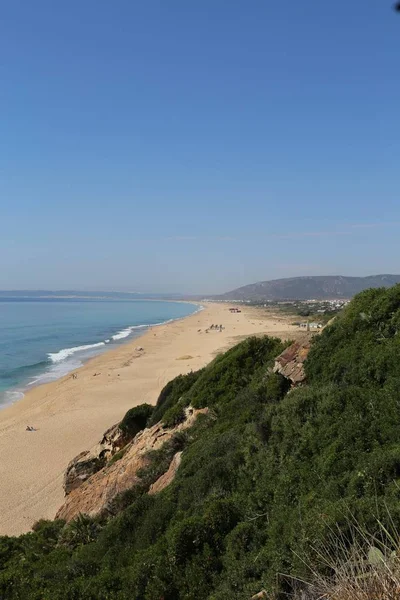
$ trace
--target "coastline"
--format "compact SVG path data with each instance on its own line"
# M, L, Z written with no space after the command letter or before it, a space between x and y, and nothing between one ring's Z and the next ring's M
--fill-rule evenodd
M204 367L218 353L224 351L245 337L257 334L269 334L284 338L292 338L298 336L298 328L291 325L289 319L266 310L243 306L239 314L229 313L229 305L222 303L202 303L203 309L183 318L151 328L139 336L92 358L77 370L55 381L32 387L23 398L0 410L0 535L14 535L28 531L36 520L43 518L52 519L63 501L62 481L66 466L77 454L92 447L102 436L105 430L120 420L128 409L145 402L154 404L166 383L178 375ZM223 331L204 331L213 323L223 323ZM37 429L34 433L25 431L26 425L32 425Z
M100 341L92 342L76 347L69 347L47 354L51 361L46 365L44 369L28 377L16 385L6 389L0 389L0 411L24 398L26 393L38 386L58 380L79 369L95 357L133 341L146 333L149 329L180 320L198 313L203 310L203 306L198 302L182 301L166 301L158 299L150 299L145 302L163 302L184 303L193 307L193 312L188 315L172 318L155 323L132 325L124 327Z

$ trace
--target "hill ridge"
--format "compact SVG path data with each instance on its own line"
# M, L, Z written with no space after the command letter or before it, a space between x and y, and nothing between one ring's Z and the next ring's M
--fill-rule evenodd
M369 288L390 287L400 283L400 275L388 274L380 274L361 277L354 276L332 275L302 276L261 281L238 288L221 295L213 296L214 300L251 301L303 300L319 299L348 299Z

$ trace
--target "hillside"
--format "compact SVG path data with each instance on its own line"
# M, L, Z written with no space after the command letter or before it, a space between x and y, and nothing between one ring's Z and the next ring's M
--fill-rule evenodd
M365 277L323 276L310 276L280 279L255 283L244 286L213 298L220 300L245 301L249 300L258 302L266 301L289 300L328 299L349 299L364 290L369 288L390 287L400 282L400 275L376 275Z
M358 295L314 341L305 364L307 384L288 393L290 382L272 369L285 347L277 338L249 338L219 357L201 371L176 378L162 390L156 408L137 408L120 423L120 429L134 438L125 454L123 448L104 465L82 485L82 498L89 502L90 481L93 476L97 508L99 481L106 487L116 471L125 472L136 439L167 433L168 442L147 454L131 485L102 511L70 521L39 522L32 533L15 538L0 537L0 598L7 600L247 600L253 597L274 599L293 598L297 584L293 577L308 580L320 571L334 587L337 580L334 561L342 562L344 552L359 534L360 565L367 564L364 527L374 534L374 543L380 547L371 558L382 557L386 573L398 559L398 534L389 539L391 547L383 546L380 532L400 530L400 386L400 285L389 289L367 290ZM307 595L302 598L399 600L399 593L387 584L383 593L375 587L375 595ZM171 435L172 428L186 422L188 413L205 408L190 427ZM353 555L351 570L359 588L370 584L372 571L360 578ZM321 554L333 556L333 562L321 565ZM153 486L169 473L168 483L163 485ZM178 452L180 457L171 474L171 465ZM72 492L77 500L79 487Z

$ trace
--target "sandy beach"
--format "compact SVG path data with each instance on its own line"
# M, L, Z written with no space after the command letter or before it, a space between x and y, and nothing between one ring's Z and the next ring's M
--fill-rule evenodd
M161 390L167 382L176 376L205 366L219 352L226 350L246 336L263 333L292 339L299 335L298 328L290 324L291 319L262 309L243 307L241 313L230 313L228 304L204 303L204 310L179 321L152 328L142 336L92 359L75 372L76 378L70 374L54 382L39 386L29 391L22 400L0 411L0 534L18 534L28 531L39 518L53 518L64 497L62 483L64 470L71 459L97 442L107 428L120 420L129 408L145 402L154 404ZM223 331L204 331L212 324L223 324ZM28 424L36 428L35 433L24 430Z

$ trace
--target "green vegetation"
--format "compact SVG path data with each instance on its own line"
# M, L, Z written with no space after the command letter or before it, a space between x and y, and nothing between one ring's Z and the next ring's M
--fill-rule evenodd
M123 458L127 448L125 447L123 448L114 454L108 463L108 465L111 465Z
M198 370L200 371L190 373L186 375L180 375L168 383L161 392L149 424L151 426L160 421L169 408L172 408L191 387L200 376L204 370Z
M268 338L247 340L219 357L203 370L175 379L164 388L149 422L178 422L186 406L211 408L208 415L200 415L193 427L156 452L142 474L142 484L115 501L114 518L93 520L83 517L67 526L62 522L40 522L32 533L16 538L0 537L0 599L24 600L246 600L263 588L283 599L293 592L293 580L279 573L308 578L322 551L333 557L338 550L331 531L339 531L341 543L347 549L352 543L351 522L357 521L359 527L374 532L373 543L379 547L381 533L400 525L400 286L390 289L369 290L358 295L314 341L306 366L309 385L288 393L288 382L268 369L284 347L279 340ZM184 449L182 463L172 484L155 497L145 493L149 483L166 470L176 449ZM324 576L329 577L333 568L326 564Z
M132 438L140 431L147 427L154 410L153 406L146 404L142 404L131 409L126 413L121 422L119 426L122 431L128 436L126 437Z

